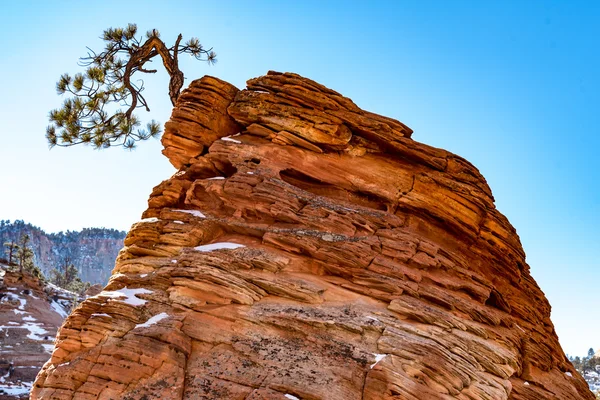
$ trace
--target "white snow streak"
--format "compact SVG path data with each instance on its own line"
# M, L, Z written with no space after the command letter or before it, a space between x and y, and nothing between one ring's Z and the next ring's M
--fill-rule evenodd
M146 218L139 221L138 223L153 223L158 222L161 220L155 217L151 217L153 218Z
M215 250L224 249L236 249L241 247L245 247L246 246L240 244L228 242L221 242L219 243L214 243L206 245L195 247L194 250L202 252L210 252Z
M197 210L183 210L179 209L177 210L173 210L174 212L178 212L190 214L199 218L206 218L206 216L201 212ZM181 221L178 222L182 223ZM176 220L175 222L177 222Z
M153 293L151 291L143 288L129 289L126 287L113 291L103 291L96 296L101 296L110 298L115 299L119 299L126 298L122 301L125 303L133 306L137 306L144 305L147 301L137 297L137 295Z
M235 143L237 144L241 144L241 142L239 140L233 139L229 136L225 136L227 137L222 137L221 140Z
M371 369L375 366L389 354L373 354L375 357L375 363L373 363L370 367Z
M50 304L52 309L62 317L65 318L68 316L68 312L58 303L56 301L52 301Z
M148 327L153 325L166 318L168 318L168 314L163 312L154 316L149 319L144 323L136 325L134 329Z

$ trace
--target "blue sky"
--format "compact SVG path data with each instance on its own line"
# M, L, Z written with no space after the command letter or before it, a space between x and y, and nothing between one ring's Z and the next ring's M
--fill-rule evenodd
M99 36L105 28L137 23L141 31L158 27L166 41L172 41L178 33L199 37L203 45L215 47L219 63L212 67L185 59L181 66L189 79L211 73L242 88L246 80L272 70L296 72L312 78L348 96L365 109L399 119L415 130L414 139L457 153L473 162L489 181L498 207L519 231L534 276L553 305L552 317L564 348L570 354L586 355L588 347L600 347L600 311L597 286L600 282L600 196L598 167L600 86L600 2L509 2L442 1L338 2L307 1L297 2L253 1L205 1L83 2L74 0L5 2L0 13L1 78L0 113L0 219L23 219L50 231L102 226L127 230L141 215L152 187L175 171L161 154L159 141L143 142L133 154L116 148L100 152L85 147L48 150L44 136L48 111L61 105L53 85L62 72L76 72L78 57L85 55L86 47L99 48ZM146 82L152 117L164 123L172 110L166 92L167 75L161 73Z

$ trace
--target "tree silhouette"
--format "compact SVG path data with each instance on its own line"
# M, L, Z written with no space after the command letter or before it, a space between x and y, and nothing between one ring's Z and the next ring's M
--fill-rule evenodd
M210 49L204 49L197 38L192 38L181 45L183 35L179 34L173 46L167 47L161 39L158 30L147 31L145 40L137 37L137 26L129 23L126 28L110 28L104 31L102 37L105 43L103 51L98 53L88 48L88 56L80 59L80 65L86 68L85 72L73 75L63 74L55 86L59 95L68 94L72 96L65 100L62 107L51 111L49 115L50 124L45 133L50 146L70 146L78 144L90 144L97 149L106 148L114 145L132 149L137 141L157 136L162 132L159 124L153 120L148 123L145 129L140 129L141 123L134 112L138 107L151 111L143 94L144 84L142 80L134 81L133 76L137 73L156 73L157 69L148 69L144 66L155 57L160 55L163 65L170 76L169 95L174 106L184 82L184 73L179 69L178 54L189 54L198 60L206 61L210 64L216 63L216 54Z

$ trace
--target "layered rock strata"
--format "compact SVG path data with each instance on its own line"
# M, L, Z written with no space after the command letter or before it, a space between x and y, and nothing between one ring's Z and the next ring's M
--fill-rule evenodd
M103 292L87 300L71 314L57 336L55 353L37 377L32 399L363 399L593 399L585 383L565 357L550 319L550 305L530 274L518 236L506 218L496 210L490 189L478 170L461 157L411 140L412 131L400 122L362 110L341 94L294 73L272 73L249 81L245 91L210 76L194 82L181 95L163 134L164 153L179 172L153 189L143 220L131 227L109 283Z

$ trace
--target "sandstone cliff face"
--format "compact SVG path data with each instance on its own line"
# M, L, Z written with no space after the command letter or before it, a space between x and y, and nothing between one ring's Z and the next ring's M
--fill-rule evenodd
M459 156L411 140L411 130L398 121L366 112L338 93L299 75L273 73L248 81L248 88L241 91L217 78L203 77L182 93L163 137L164 153L180 171L153 190L144 219L132 227L118 258L114 274L103 292L85 301L68 319L60 331L52 358L39 374L31 397L37 399L370 399L593 399L586 384L565 357L550 320L550 306L530 274L516 231L495 207L490 189L476 168Z

